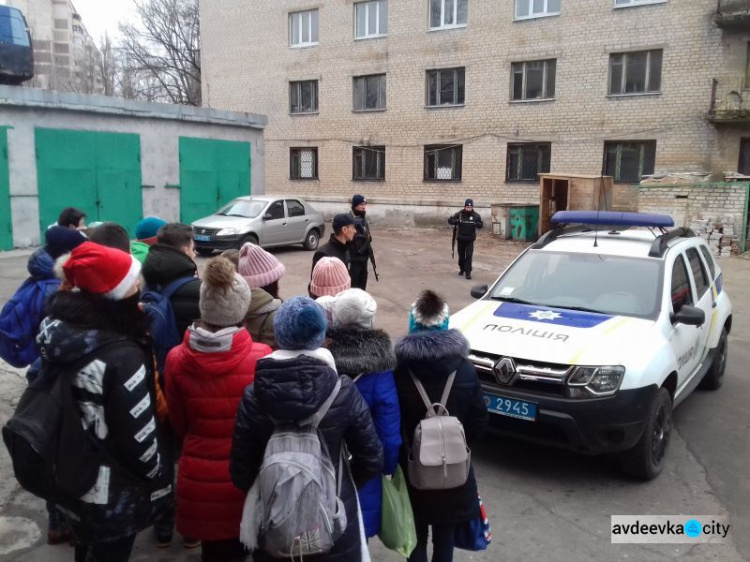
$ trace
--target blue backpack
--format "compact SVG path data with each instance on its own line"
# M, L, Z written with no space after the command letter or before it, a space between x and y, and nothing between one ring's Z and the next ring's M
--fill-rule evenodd
M150 333L152 340L158 374L163 375L166 358L170 350L181 343L183 334L178 333L176 321L170 298L182 287L196 278L194 277L182 277L174 281L163 288L159 287L154 289L147 288L141 295L141 301L143 308L149 319L150 327Z
M0 313L0 357L15 368L24 368L34 362L39 356L39 351L35 341L44 313L44 307L46 298L55 292L61 283L58 279L36 279L30 278L25 280L13 296L5 305Z

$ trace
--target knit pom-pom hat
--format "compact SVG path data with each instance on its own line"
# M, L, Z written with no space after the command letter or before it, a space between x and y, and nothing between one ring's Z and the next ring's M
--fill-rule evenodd
M218 327L227 327L237 325L244 320L251 302L251 289L243 278L236 272L232 262L222 257L218 257L209 261L205 269L201 286L199 306L202 320L210 325Z
M274 256L259 246L248 242L243 245L240 251L238 267L239 272L251 288L261 288L267 286L280 279L285 273L285 266Z
M310 286L310 292L316 297L326 296L327 295L334 296L341 292L351 288L351 279L345 264L340 259L331 257L322 257L316 264L313 270Z
M448 329L449 321L449 308L443 299L431 290L425 290L419 296L411 308L409 318L409 333L420 331L436 331Z
M294 297L284 302L274 315L274 325L275 337L280 349L287 350L314 350L320 348L325 338L327 323L326 314L321 306L308 297Z

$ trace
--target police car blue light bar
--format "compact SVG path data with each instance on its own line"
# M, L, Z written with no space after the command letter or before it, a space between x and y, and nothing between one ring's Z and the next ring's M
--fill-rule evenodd
M573 224L620 226L634 226L660 228L674 227L674 222L671 216L660 214L625 212L599 211L558 211L551 218L551 222L556 225Z

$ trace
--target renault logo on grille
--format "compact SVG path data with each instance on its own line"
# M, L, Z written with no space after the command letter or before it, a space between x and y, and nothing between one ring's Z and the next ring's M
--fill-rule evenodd
M493 371L496 379L499 384L510 385L514 383L517 376L516 370L516 366L512 358L504 357L495 364Z

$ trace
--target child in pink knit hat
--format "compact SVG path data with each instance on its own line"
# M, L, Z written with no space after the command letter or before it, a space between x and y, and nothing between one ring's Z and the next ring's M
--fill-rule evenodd
M351 279L346 266L342 261L337 258L329 257L323 257L318 261L313 270L310 286L310 294L312 298L318 298L324 296L334 296L341 292L351 288Z
M252 289L260 288L264 290L268 293L275 299L279 299L279 280L285 273L285 266L274 256L259 246L249 243L245 243L239 253L238 271Z

